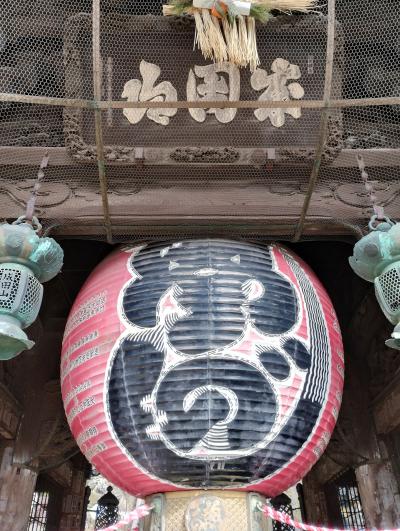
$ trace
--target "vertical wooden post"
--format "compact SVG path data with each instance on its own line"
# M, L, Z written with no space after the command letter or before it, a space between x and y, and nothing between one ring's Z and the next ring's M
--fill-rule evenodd
M102 112L96 103L102 100L102 71L100 29L100 17L101 13L100 6L100 0L93 0L92 9L92 35L93 57L93 82L95 109L94 110L95 130L99 179L103 208L103 212L107 241L112 244L112 233L108 197L108 185L105 166L104 149L102 129Z
M37 478L37 472L24 468L20 468L13 465L14 445L9 443L0 450L0 529L10 531L20 531L26 529L29 517L32 498Z
M55 407L60 400L59 393L49 393L47 384L58 370L59 357L52 355L59 348L61 339L58 320L55 324L48 322L46 335L41 338L40 346L34 347L32 354L23 354L11 362L7 362L12 369L12 385L9 389L18 400L22 415L19 428L13 439L4 442L0 449L0 531L22 531L26 530L37 477L38 457L43 446L43 442L40 437L43 420L54 418Z
M303 480L304 495L307 517L307 523L316 524L321 524L325 525L328 521L328 517L325 497L324 495L323 486L318 479L316 470L312 469L309 473Z
M378 464L366 464L361 466L356 469L356 475L365 516L368 527L387 528L398 528L400 524L400 498L399 489L390 463L380 463Z
M370 296L364 300L351 325L351 354L346 361L348 382L349 410L352 412L353 438L357 452L367 457L368 461L356 467L355 471L367 527L386 528L400 528L400 502L399 487L384 444L378 437L368 390L368 378L367 363L374 347L373 338L382 335L381 331L386 322L371 290ZM382 349L386 348L382 340Z
M83 518L83 512L85 509L85 477L83 471L74 469L72 479L71 486L65 494L63 499L62 514L60 525L60 531L78 531L81 529L81 525Z
M299 221L297 225L293 241L298 242L302 234L305 221L311 200L312 195L314 191L319 174L324 149L326 140L329 115L328 108L331 100L334 56L335 46L335 0L328 0L328 20L325 74L324 95L323 99L325 108L321 109L321 115L319 133L319 138L312 170L305 199L302 208Z
M31 468L18 466L18 463L29 461L34 457L38 437L37 422L38 405L40 404L40 394L34 388L25 394L27 399L23 406L23 415L17 436L14 440L5 441L0 449L0 529L7 529L7 531L19 531L26 529L29 517L32 499L37 477L35 467L38 463L35 459L30 463Z

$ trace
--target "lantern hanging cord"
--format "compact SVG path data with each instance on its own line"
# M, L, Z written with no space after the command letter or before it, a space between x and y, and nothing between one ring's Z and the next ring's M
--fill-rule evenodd
M152 506L145 505L141 505L134 510L125 514L124 518L117 523L106 528L101 529L98 531L111 531L120 529L124 527L129 524L133 524L132 528L135 529L133 525L136 525L138 521L148 515L153 508Z
M296 529L300 529L306 531L344 531L337 528L330 528L322 526L318 526L296 521L287 514L272 508L268 505L260 505L258 508L264 515L276 521L290 526ZM148 515L152 509L152 507L147 505L143 505L132 511L127 513L122 520L115 524L106 528L101 529L100 531L111 531L120 529L129 524L136 523L142 518ZM400 528L382 529L373 528L373 531L399 531ZM366 529L365 531L372 531L372 529L370 530Z
M386 215L385 217L384 207L378 204L378 200L376 195L376 191L372 181L370 181L369 176L365 168L365 162L363 157L360 152L357 155L357 161L366 192L367 192L372 207L373 213L370 219L368 226L370 230L376 230L377 226L381 222L386 222L393 225L394 224Z
M273 508L268 505L259 506L259 510L266 516L276 521L293 527L296 529L300 529L306 531L345 531L338 528L331 528L309 524L297 521L292 518L286 513L281 512ZM365 531L399 531L400 528L382 529L372 528L374 529L365 529Z

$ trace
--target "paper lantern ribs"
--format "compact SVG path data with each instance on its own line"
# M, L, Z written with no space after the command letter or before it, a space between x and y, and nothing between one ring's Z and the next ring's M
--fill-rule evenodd
M204 239L180 242L152 242L145 246L117 250L98 266L81 290L69 316L63 344L61 376L64 405L71 429L83 453L109 481L136 495L144 496L158 492L209 488L254 491L270 496L277 495L302 478L324 451L335 424L340 405L343 380L343 355L339 327L329 298L311 270L291 252L280 246L221 240Z

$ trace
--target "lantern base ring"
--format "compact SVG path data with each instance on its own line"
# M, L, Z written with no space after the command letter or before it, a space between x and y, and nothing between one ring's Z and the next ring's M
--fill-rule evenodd
M11 359L23 351L32 348L35 343L29 339L25 333L21 328L19 321L11 316L5 315L0 315L0 360L6 360Z
M265 497L257 493L212 489L214 490L197 490L174 492L153 495L146 498L146 504L152 507L150 514L140 522L140 531L157 531L161 529L168 531L195 531L199 529L210 529L214 531L272 531L271 521L263 516L259 509L265 504Z
M400 350L400 323L398 323L395 327L392 334L391 333L391 338L385 341L386 346L387 346L394 349Z

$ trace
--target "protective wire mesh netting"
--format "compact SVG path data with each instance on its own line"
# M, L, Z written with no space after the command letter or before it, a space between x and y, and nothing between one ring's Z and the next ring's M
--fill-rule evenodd
M200 234L222 234L295 239L317 235L359 234L366 226L375 206L383 206L387 216L398 218L400 202L400 39L399 1L331 0L309 14L280 15L256 31L261 69L254 73L225 64L214 66L194 48L194 24L191 18L162 17L162 0L78 0L3 0L0 22L0 217L9 220L23 214L33 191L42 157L48 152L49 161L36 196L36 213L47 230L59 235L83 236L120 241L127 239ZM224 107L206 106L206 101L219 101ZM188 108L187 102L197 101L203 108ZM369 177L361 179L360 160ZM134 107L144 101L149 107ZM225 107L228 99L234 107Z

